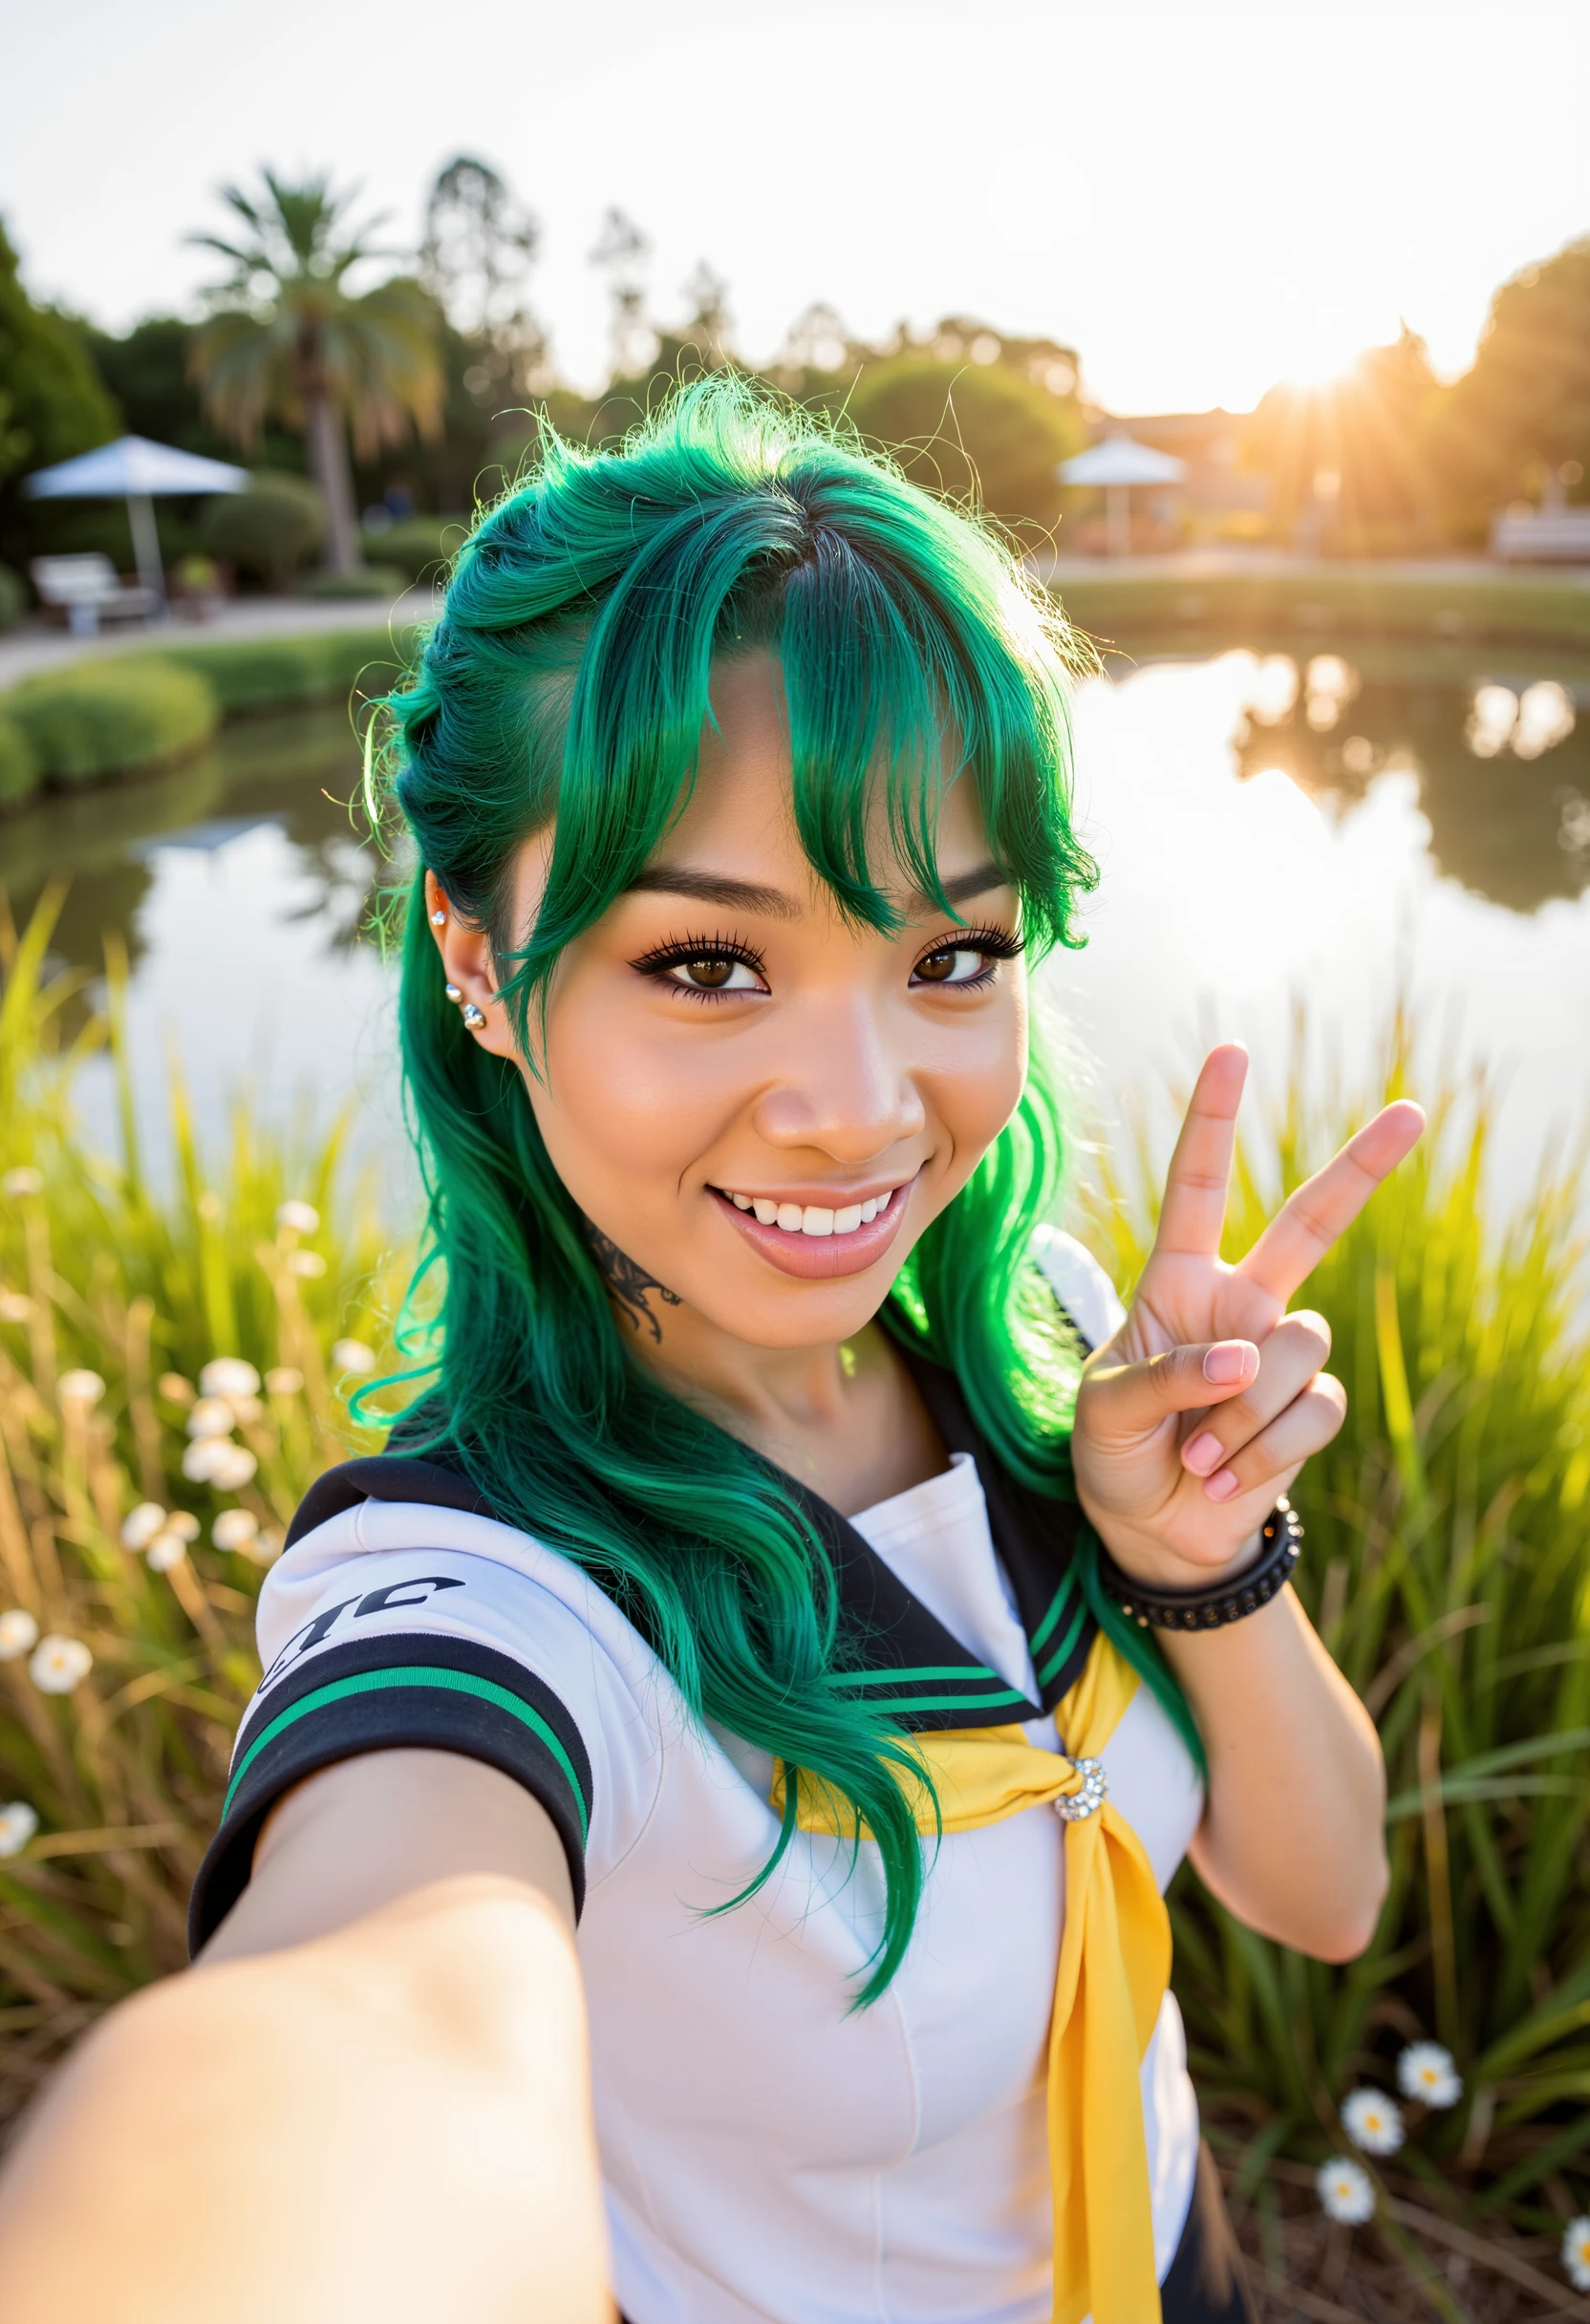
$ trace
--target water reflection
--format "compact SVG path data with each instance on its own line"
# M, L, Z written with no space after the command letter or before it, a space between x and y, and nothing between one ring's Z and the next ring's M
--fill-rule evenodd
M1532 912L1553 898L1576 898L1590 882L1590 683L1576 688L1560 679L1484 675L1454 684L1450 672L1421 674L1411 654L1392 672L1322 653L1300 664L1282 653L1256 658L1234 744L1243 779L1278 767L1311 797L1339 811L1361 802L1379 777L1403 770L1416 778L1420 807L1430 827L1430 852L1439 870L1476 894L1518 912Z

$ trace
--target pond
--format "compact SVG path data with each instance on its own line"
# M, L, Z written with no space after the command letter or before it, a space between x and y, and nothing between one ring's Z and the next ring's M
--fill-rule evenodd
M1170 1128L1164 1090L1188 1081L1201 1045L1218 1035L1249 1041L1259 1098L1278 1092L1300 1009L1315 1085L1365 1088L1399 1001L1419 1032L1416 1087L1484 1065L1498 1091L1494 1189L1509 1205L1525 1195L1548 1142L1584 1128L1590 1063L1590 668L1359 643L1340 651L1232 650L1191 661L1142 650L1081 690L1076 710L1079 809L1103 879L1084 916L1089 942L1043 970L1085 1109L1106 1130L1148 1105L1157 1147ZM101 930L124 931L134 964L129 1027L147 1137L161 1149L164 1058L180 1055L207 1141L221 1138L229 1098L245 1086L282 1123L349 1106L398 1215L412 1190L395 1086L392 973L366 931L374 863L351 814L358 754L345 714L327 710L236 723L204 761L152 783L47 804L0 827L0 859L13 910L24 913L49 872L71 875L56 952L93 973L101 966ZM108 1083L91 1070L83 1093L92 1121L110 1126Z

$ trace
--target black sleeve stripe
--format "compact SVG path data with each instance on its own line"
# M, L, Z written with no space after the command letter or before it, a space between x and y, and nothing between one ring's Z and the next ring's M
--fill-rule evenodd
M590 1759L572 1719L550 1689L510 1657L467 1641L412 1632L315 1652L256 1702L240 1735L222 1826L200 1869L190 1907L190 1946L195 1950L212 1934L248 1883L257 1834L269 1809L287 1790L312 1773L367 1751L408 1747L449 1750L492 1765L523 1785L546 1808L564 1843L578 1914L584 1897L584 1855L592 1798Z

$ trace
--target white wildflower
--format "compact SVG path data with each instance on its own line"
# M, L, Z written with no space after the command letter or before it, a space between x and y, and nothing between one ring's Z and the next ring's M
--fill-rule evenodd
M29 1663L29 1674L41 1692L69 1695L88 1673L94 1658L86 1644L74 1638L49 1633L39 1642Z
M1316 2184L1321 2206L1328 2219L1349 2225L1363 2224L1372 2217L1375 2207L1375 2195L1372 2182L1362 2166L1348 2159L1335 2158L1318 2171Z
M302 1391L304 1385L304 1374L295 1366L280 1366L267 1372L264 1385L270 1396L290 1397Z
M97 1403L106 1392L106 1382L96 1372L86 1368L76 1368L64 1373L57 1382L57 1392L61 1402L90 1407Z
M275 1222L279 1228L301 1235L314 1234L320 1223L319 1214L311 1203L295 1198L290 1198L279 1205L275 1214Z
M210 1456L207 1466L207 1480L218 1492L234 1493L249 1482L257 1473L257 1457L251 1451L227 1439L212 1439L207 1441Z
M165 1529L183 1541L190 1543L198 1538L202 1529L198 1518L189 1512L176 1511L168 1517Z
M8 1171L0 1180L0 1194L13 1200L40 1194L43 1191L44 1181L42 1174L37 1169L30 1166L19 1166Z
M1353 2091L1343 2103L1340 2116L1350 2141L1364 2152L1382 2156L1393 2154L1404 2144L1405 2131L1400 2108L1391 2098L1373 2088L1365 2087Z
M232 1404L257 1396L261 1384L259 1373L253 1366L243 1359L232 1357L219 1357L207 1363L199 1375L200 1395L205 1399L221 1399Z
M1439 2044L1420 2041L1404 2049L1398 2060L1398 2086L1407 2098L1421 2101L1428 2107L1438 2110L1455 2107L1463 2094L1463 2084L1450 2053Z
M194 1438L228 1435L236 1422L231 1406L224 1397L206 1395L200 1398L192 1407L185 1425L188 1435Z
M158 1382L158 1391L161 1398L183 1407L191 1406L195 1398L195 1390L185 1377L173 1371L166 1371Z
M318 1253L308 1250L295 1250L290 1253L286 1263L290 1273L305 1280L319 1279L327 1273L327 1260Z
M212 1539L216 1547L224 1551L234 1552L246 1550L258 1534L258 1521L253 1513L244 1508L233 1507L224 1511L217 1516L212 1527Z
M1580 2215L1571 2220L1566 2227L1561 2243L1561 2260L1564 2270L1575 2288L1579 2291L1590 2291L1590 2216Z
M186 1544L183 1537L169 1530L165 1530L157 1535L149 1545L146 1555L149 1568L156 1573L166 1573L182 1562L186 1555Z
M6 1288L0 1290L0 1322L19 1324L27 1322L33 1313L33 1302L27 1294Z
M362 1375L372 1373L376 1368L377 1360L374 1350L365 1343L354 1337L344 1337L335 1342L331 1350L332 1363L342 1371Z
M168 1513L159 1504L147 1500L138 1505L128 1514L121 1526L119 1539L123 1547L135 1553L144 1551L166 1524Z
M24 1801L13 1801L0 1807L0 1859L10 1858L18 1854L27 1844L38 1828L39 1818L34 1809Z
M22 1608L12 1608L0 1615L0 1662L12 1661L31 1651L39 1638L38 1624L32 1613Z

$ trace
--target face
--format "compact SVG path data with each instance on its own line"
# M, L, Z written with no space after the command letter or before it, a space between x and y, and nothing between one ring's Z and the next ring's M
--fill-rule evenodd
M553 1165L599 1237L610 1277L642 1337L706 1329L761 1348L795 1348L847 1340L874 1315L917 1237L958 1191L1018 1104L1026 1065L1026 1009L1017 898L991 866L975 792L966 781L951 786L939 822L939 872L963 924L892 882L907 920L895 936L847 925L804 855L792 817L790 764L771 662L763 657L721 665L712 683L719 731L708 735L692 801L637 884L561 957L550 986L542 1073L525 1079ZM486 943L447 917L436 930L450 978L485 1016L475 1037L503 1056L514 1054L505 1010L493 1001ZM524 848L516 888L516 924L530 925L544 885L552 836L546 832Z

